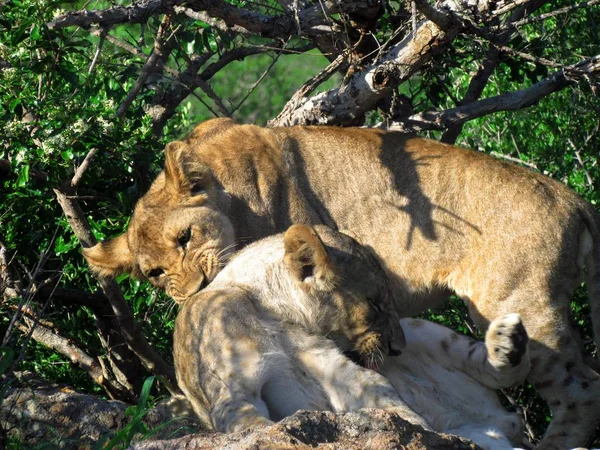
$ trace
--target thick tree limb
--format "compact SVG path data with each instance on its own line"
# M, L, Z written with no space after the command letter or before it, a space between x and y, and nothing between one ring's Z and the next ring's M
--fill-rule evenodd
M75 25L77 26L88 27L93 24L98 24L107 27L126 22L131 23L137 23L144 22L150 17L154 15L166 12L171 4L180 2L172 2L165 0L141 0L128 7L118 6L103 10L85 10L70 12L58 17L54 20L48 23L49 28L61 28Z
M251 32L265 37L280 38L286 38L294 34L296 30L295 18L291 15L271 16L240 8L219 0L189 0L185 2L181 0L141 0L128 7L117 6L103 10L86 10L71 12L60 16L47 24L51 28L59 28L76 25L86 27L96 24L106 28L121 23L134 23L145 22L150 16L166 13L176 7L181 8L184 2L188 9L179 11L189 13L202 11L212 17L220 19L229 27L241 27ZM302 28L308 33L323 33L332 31L327 22L323 17L324 10L331 10L338 13L337 3L330 1L326 1L309 7L299 13ZM364 2L355 0L346 3L362 3Z
M373 108L378 101L421 68L434 54L450 42L458 32L458 28L444 31L428 19L421 22L416 31L406 36L402 41L391 48L380 62L354 75L346 85L317 95L306 100L295 111L284 114L280 113L275 119L269 122L269 126L287 126L299 124L336 124L341 125L360 124L365 112Z

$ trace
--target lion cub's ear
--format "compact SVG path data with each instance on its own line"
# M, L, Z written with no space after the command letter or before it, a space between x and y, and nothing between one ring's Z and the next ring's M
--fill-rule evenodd
M291 226L286 232L284 236L284 242L285 250L284 263L287 268L300 283L307 283L321 290L331 290L335 288L337 283L337 278L334 265L323 244L320 238L314 229L307 225L297 224Z
M202 194L206 193L213 183L212 173L209 167L197 160L194 156L191 148L184 142L179 141L175 141L168 144L165 149L165 181L167 186L187 195L192 199L197 198Z
M134 274L136 265L134 255L130 250L127 241L127 235L124 233L117 237L101 242L92 247L83 249L83 254L93 272L104 278L114 277L123 273Z

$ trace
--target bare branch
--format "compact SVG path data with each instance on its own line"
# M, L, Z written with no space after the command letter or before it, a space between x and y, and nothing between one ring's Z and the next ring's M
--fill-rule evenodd
M107 372L103 371L102 367L98 359L92 357L74 344L72 340L59 335L57 331L42 323L33 319L26 317L22 324L17 328L26 335L30 334L33 339L47 347L52 349L65 356L73 363L77 365L87 372L94 382L103 387L109 396L114 399L127 399L132 403L135 399L128 389L122 387L114 379L107 377ZM27 314L30 316L31 312Z
M206 23L222 32L248 36L253 36L254 34L249 32L247 29L237 25L229 26L223 20L213 17L202 11L195 11L190 8L179 6L174 6L174 11L179 14L183 14L195 20L198 20Z
M290 99L279 114L274 120L274 123L278 121L280 117L285 117L293 113L302 103L306 101L306 97L312 93L318 86L329 79L338 69L342 65L346 59L345 55L340 55L322 71L302 85Z
M174 32L167 38L166 36L171 24L171 18L167 14L163 19L160 25L155 39L153 51L144 65L138 78L119 107L116 113L117 117L122 117L135 98L142 88L148 77L168 56L170 52L170 48L169 43L176 32Z
M497 7L493 12L492 10L492 15L497 16L507 13L516 8L527 5L528 4L535 0L506 0L502 2L498 2Z
M416 33L410 33L404 39L389 50L383 59L374 65L354 75L347 85L322 93L308 99L294 111L284 116L280 115L268 124L272 126L286 126L298 124L339 124L344 125L360 123L365 112L373 108L379 100L421 68L434 54L450 42L458 32L458 28L444 31L432 22L425 19L418 27Z
M92 74L102 50L102 49L108 30L103 28L100 33L100 38L93 58L89 68L88 70L88 74Z
M259 78L247 92L246 94L240 101L234 109L234 111L238 110L252 93L264 79L278 60L282 53L283 52L279 52L273 59L271 63L265 70Z
M533 105L548 95L575 82L574 73L579 78L584 75L597 76L600 72L600 55L568 67L529 87L518 91L502 94L459 107L443 111L428 111L411 116L405 125L413 126L417 129L443 129L453 125L462 123L495 112L521 109Z
M514 27L522 26L528 24L537 22L542 21L555 16L568 13L577 9L589 7L600 3L600 0L591 0L586 2L581 2L576 4L561 8L555 10L547 13L541 14L538 16L519 20L513 23L509 24L509 26Z
M104 10L86 10L70 12L58 17L54 20L48 23L48 27L53 28L61 28L75 25L84 27L88 27L92 24L99 24L105 27L110 27L116 24L125 22L132 23L137 23L144 22L150 17L167 11L170 3L165 0L141 0L128 7L121 6L117 6Z
M92 148L88 153L84 159L82 163L78 168L71 181L71 187L76 188L81 180L85 172L90 165L98 150L97 148Z
M118 322L123 336L127 344L140 359L145 367L152 373L163 377L165 384L171 393L179 393L173 368L166 363L150 346L141 331L115 280L99 279L99 283L108 299ZM58 200L72 229L83 246L88 247L95 245L96 241L84 215L79 206L74 200L65 197L70 194L64 192L65 187L53 190Z
M492 150L491 154L496 157L510 161L515 163L524 165L531 168L535 170L539 170L539 169L536 164L528 162L512 156L505 154L493 151Z

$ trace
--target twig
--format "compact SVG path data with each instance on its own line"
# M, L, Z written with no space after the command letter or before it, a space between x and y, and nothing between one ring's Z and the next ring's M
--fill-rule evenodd
M214 92L210 85L198 76L195 80L196 83L201 90L206 93L208 97L212 100L219 109L223 115L227 117L231 117L232 113L228 109L223 103L219 96Z
M270 64L259 78L247 92L246 94L240 101L234 109L234 112L238 110L264 79L278 60L282 53L283 52L278 52L275 56Z
M160 25L155 39L153 51L146 61L142 69L138 78L117 110L116 114L119 118L123 116L142 88L148 77L155 69L155 67L168 58L170 52L170 48L169 44L177 29L167 38L165 37L168 29L171 24L171 17L167 14L163 19Z
M585 174L588 186L592 187L594 183L593 184L593 180L585 166L580 154L580 150L576 147L574 143L570 137L568 137L567 140L571 146L574 151L574 152L576 159L584 173Z
M514 162L520 164L524 165L536 170L536 171L540 171L536 164L521 160L521 159L508 155L500 153L500 152L493 151L492 150L491 155Z
M591 1L577 3L577 4L557 9L553 11L547 13L541 14L538 16L517 21L508 25L512 27L516 27L540 21L576 10L577 9L583 8L595 5L600 3L600 0L589 0Z
M88 74L92 74L102 50L103 45L108 31L106 28L102 28L100 34L100 38L98 43L97 48L89 68L88 70Z
M301 105L305 98L309 95L320 85L329 79L332 75L336 73L339 67L343 64L346 59L346 54L341 54L323 70L301 86L288 101L280 113L271 122L276 123L282 117L284 117L290 114Z

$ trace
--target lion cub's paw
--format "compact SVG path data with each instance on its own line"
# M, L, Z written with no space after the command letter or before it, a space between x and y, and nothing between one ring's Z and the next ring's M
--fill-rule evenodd
M492 322L486 334L486 338L485 342L488 350L488 357L490 361L495 367L506 366L514 367L520 364L527 350L527 344L529 339L519 314L514 313L506 315Z

